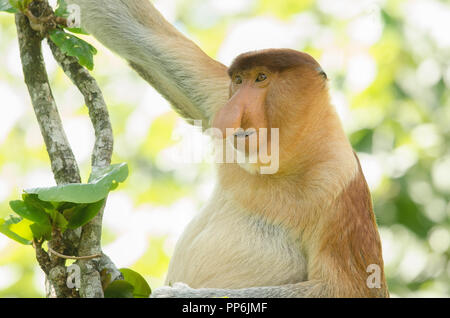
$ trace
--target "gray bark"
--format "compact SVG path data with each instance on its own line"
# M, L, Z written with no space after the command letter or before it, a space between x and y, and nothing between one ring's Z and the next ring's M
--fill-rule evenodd
M34 109L50 160L53 173L57 184L81 183L79 169L63 128L62 124L50 86L41 49L42 36L31 28L28 19L25 15L19 13L15 16L24 76ZM77 261L81 271L81 287L79 293L75 290L67 287L67 272L65 264L65 259L53 253L47 253L40 245L35 243L37 261L45 273L50 286L48 296L65 297L103 297L102 274L108 273L115 278L121 278L120 272L107 256L101 252L101 242L103 207L96 217L79 231L67 231L63 234L55 230L49 245L51 249L61 254L69 253L77 256L102 255L91 259L81 259ZM78 62L75 58L67 56L52 42L48 40L54 56L66 74L78 88L84 97L95 132L96 139L92 157L92 170L110 166L113 148L113 135L108 111L101 92L94 78Z
M89 73L86 69L81 66L75 58L65 55L54 43L49 40L48 42L54 57L65 73L77 87L84 97L94 129L96 138L92 156L92 170L108 167L111 163L111 159L113 150L113 134L106 103L96 81ZM114 265L106 255L102 254L102 259L79 260L77 263L81 267L83 274L81 278L81 286L80 295L87 298L98 297L103 297L103 292L101 286L101 278L99 273L104 269L113 277L121 277L120 273ZM103 207L94 219L83 227L78 253L81 255L92 255L101 253L101 242Z

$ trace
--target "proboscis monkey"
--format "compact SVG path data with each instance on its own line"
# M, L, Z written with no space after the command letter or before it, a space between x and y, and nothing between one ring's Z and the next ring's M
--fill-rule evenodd
M152 297L388 297L384 273L380 240L372 208L370 193L356 156L342 129L340 121L330 101L325 73L311 56L294 50L278 49L251 52L238 56L229 68L210 58L196 45L179 32L146 0L69 0L81 7L82 26L106 46L120 55L168 100L179 114L188 120L202 120L205 127L213 127L224 133L223 137L228 139L227 128L260 129L278 128L279 167L275 173L263 174L257 169L265 165L260 162L249 164L218 164L217 186L208 204L190 223L177 244L168 272L166 286L154 290ZM251 134L231 134L232 139L248 142ZM259 147L275 143L273 136L268 132L265 145L258 142Z

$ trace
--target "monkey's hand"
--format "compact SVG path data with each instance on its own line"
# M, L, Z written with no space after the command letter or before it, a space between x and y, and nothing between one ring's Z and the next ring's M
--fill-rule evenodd
M165 286L155 289L151 294L150 298L210 298L229 297L238 298L247 297L246 289L238 290L221 289L209 288L203 288L195 289L190 287L184 283L179 282L174 284L171 286Z
M312 292L314 288L319 287L320 282L314 281L308 281L299 283L279 286L261 287L255 287L239 289L227 289L205 288L194 289L183 283L176 283L172 286L165 286L155 289L149 298L231 298L279 298L302 297L316 297L320 296L320 291L317 293Z
M172 286L166 286L160 287L152 291L150 298L189 298L200 297L195 295L195 289L190 288L189 286L183 283L176 283Z

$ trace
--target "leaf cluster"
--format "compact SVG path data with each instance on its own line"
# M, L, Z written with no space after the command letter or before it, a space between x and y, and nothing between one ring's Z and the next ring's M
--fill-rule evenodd
M90 70L93 70L94 64L94 55L97 54L97 50L90 44L72 33L87 34L82 28L69 28L64 25L58 24L57 28L49 31L48 33L50 40L54 42L63 52L69 56L77 58L79 63ZM0 11L11 13L26 12L29 6L34 0L0 0ZM58 0L57 7L54 12L55 17L59 17L65 19L69 18L70 14L68 6L65 0ZM71 33L67 33L64 29L65 29Z
M21 200L10 201L10 207L16 213L7 219L0 218L0 232L21 244L29 245L34 240L38 241L51 240L52 236L52 230L55 228L63 232L68 229L75 229L84 225L94 218L102 208L110 191L116 189L119 183L124 182L128 175L128 167L126 163L112 165L107 168L98 170L90 176L88 183L84 184L69 184L43 188L25 189Z

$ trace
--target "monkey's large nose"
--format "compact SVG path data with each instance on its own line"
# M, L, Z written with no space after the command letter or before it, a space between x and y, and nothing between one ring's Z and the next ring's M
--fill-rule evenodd
M245 87L236 92L227 103L226 105L217 112L213 120L212 126L220 130L223 138L226 138L237 133L251 129L257 129L267 127L266 114L265 116L264 101L265 95L262 90L249 87ZM236 131L236 130L242 127L242 130Z
M240 128L241 126L242 119L244 107L234 100L235 94L228 102L225 106L220 109L216 114L213 121L212 126L220 130L224 139L231 133L231 129L234 130Z

